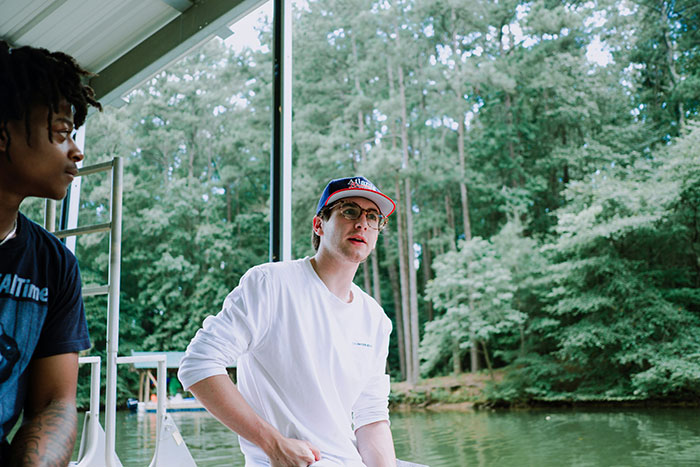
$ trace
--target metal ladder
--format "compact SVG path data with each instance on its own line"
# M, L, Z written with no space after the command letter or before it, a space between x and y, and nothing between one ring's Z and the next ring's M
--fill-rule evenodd
M115 450L116 426L117 365L146 360L158 362L158 384L157 391L158 405L156 417L157 434L154 454L150 467L170 465L195 466L194 462L173 421L166 413L165 401L167 397L165 385L165 354L142 357L118 357L119 329L119 295L120 291L123 160L117 157L110 161L80 168L77 176L71 187L72 196L63 203L61 229L55 232L56 214L56 201L47 199L45 211L45 228L56 236L67 240L78 235L102 232L110 232L108 285L83 287L83 297L102 295L108 295L107 322L107 333L105 427L103 431L99 421L100 399L100 357L79 357L79 363L91 365L90 407L85 416L77 462L70 463L79 467L97 466L122 467ZM81 177L111 170L111 185L110 222L77 228L77 216ZM67 246L74 251L75 242ZM175 465L173 459L179 459Z

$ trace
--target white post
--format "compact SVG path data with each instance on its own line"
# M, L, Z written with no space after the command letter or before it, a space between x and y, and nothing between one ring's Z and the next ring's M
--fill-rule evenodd
M73 229L77 227L78 223L80 199L82 177L75 177L70 186L70 195L68 211L68 219L66 229ZM86 123L77 130L75 140L76 144L80 150L84 153L85 133ZM66 237L65 243L66 247L72 252L75 253L77 236ZM77 165L79 169L84 165L82 160Z
M56 200L46 198L45 202L44 223L44 229L50 232L55 232L56 212Z
M292 169L292 49L292 0L284 0L283 25L283 62L282 69L283 73L282 94L283 141L282 145L283 152L282 197L283 201L282 232L282 260L292 260L292 254Z
M79 357L79 364L85 364L89 363L91 367L90 386L90 395L89 416L87 420L88 425L87 430L83 428L83 433L87 440L81 440L81 451L84 442L85 444L85 450L80 461L79 465L92 465L95 461L95 457L98 453L99 439L100 384L100 371L101 358L96 356L89 357Z
M156 440L155 451L152 465L157 466L158 462L159 446L163 424L165 416L165 403L167 398L166 379L166 360L164 358L158 361L157 374L157 405L156 428Z
M105 459L107 467L114 467L115 451L116 425L117 362L119 333L119 303L120 281L121 249L122 194L123 165L121 158L113 159L112 183L111 221L110 250L110 263L108 284L109 290L107 320L106 393L105 426L106 435L105 446Z
M158 465L158 458L162 431L166 415L167 388L166 383L167 374L166 371L167 359L166 354L155 354L153 355L142 355L118 357L115 362L119 364L146 362L157 362L157 386L156 390L157 400L156 425L156 439L154 456L149 467L154 467Z
M270 261L291 260L291 207L292 161L291 157L292 143L291 113L292 95L292 7L291 0L273 0L273 94L271 162L271 184Z

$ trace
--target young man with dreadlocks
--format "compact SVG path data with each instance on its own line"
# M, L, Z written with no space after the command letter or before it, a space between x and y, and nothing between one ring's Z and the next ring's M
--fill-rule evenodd
M77 174L77 164L84 156L73 139L74 131L84 122L89 104L101 109L91 88L82 83L82 77L90 75L68 55L31 47L12 48L0 39L0 465L68 465L76 438L77 418L75 403L78 368L78 352L90 347L81 293L81 282L76 258L59 240L19 212L21 201L30 196L57 199L64 198L68 186ZM9 444L7 438L23 409L23 423Z
M188 348L179 368L180 379L215 417L238 434L247 467L307 466L330 467L396 467L396 461L388 418L389 377L385 373L391 322L376 301L352 282L358 267L369 255L395 204L363 176L331 180L321 196L312 223L312 242L317 254L300 260L263 264L248 271L225 300L219 315L207 317ZM237 367L238 388L229 378L225 370L235 362Z

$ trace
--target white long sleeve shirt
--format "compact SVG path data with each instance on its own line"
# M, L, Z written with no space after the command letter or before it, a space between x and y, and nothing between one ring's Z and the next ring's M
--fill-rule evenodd
M309 257L301 260L255 266L242 277L240 283L225 299L222 311L217 316L209 316L191 342L181 363L178 375L185 389L208 377L226 373L226 368L237 362L238 389L257 414L279 430L283 436L309 441L321 450L322 458L315 466L363 466L353 431L366 424L388 419L389 378L385 371L391 323L377 302L353 283L351 303L345 303L329 291L313 269ZM248 466L269 465L267 457L255 444L238 437Z

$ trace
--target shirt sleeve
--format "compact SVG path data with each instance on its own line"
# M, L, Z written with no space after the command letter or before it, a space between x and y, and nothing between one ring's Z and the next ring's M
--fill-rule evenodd
M33 358L41 358L66 353L76 352L90 348L90 343L82 295L82 286L80 273L77 261L73 255L66 252L59 272L53 281L49 293L48 312Z
M226 374L226 368L234 365L240 356L261 344L270 325L269 286L269 276L260 268L252 268L241 279L240 284L225 298L222 310L215 316L210 316L205 319L201 328L189 344L185 355L181 361L178 376L185 389L204 379L215 375Z
M377 347L381 350L374 362L374 370L358 399L353 406L352 414L354 430L368 424L389 419L388 400L390 389L390 380L389 375L385 374L386 361L388 353L389 339L391 331L391 322L387 317L383 322L382 331L380 335L381 345Z

